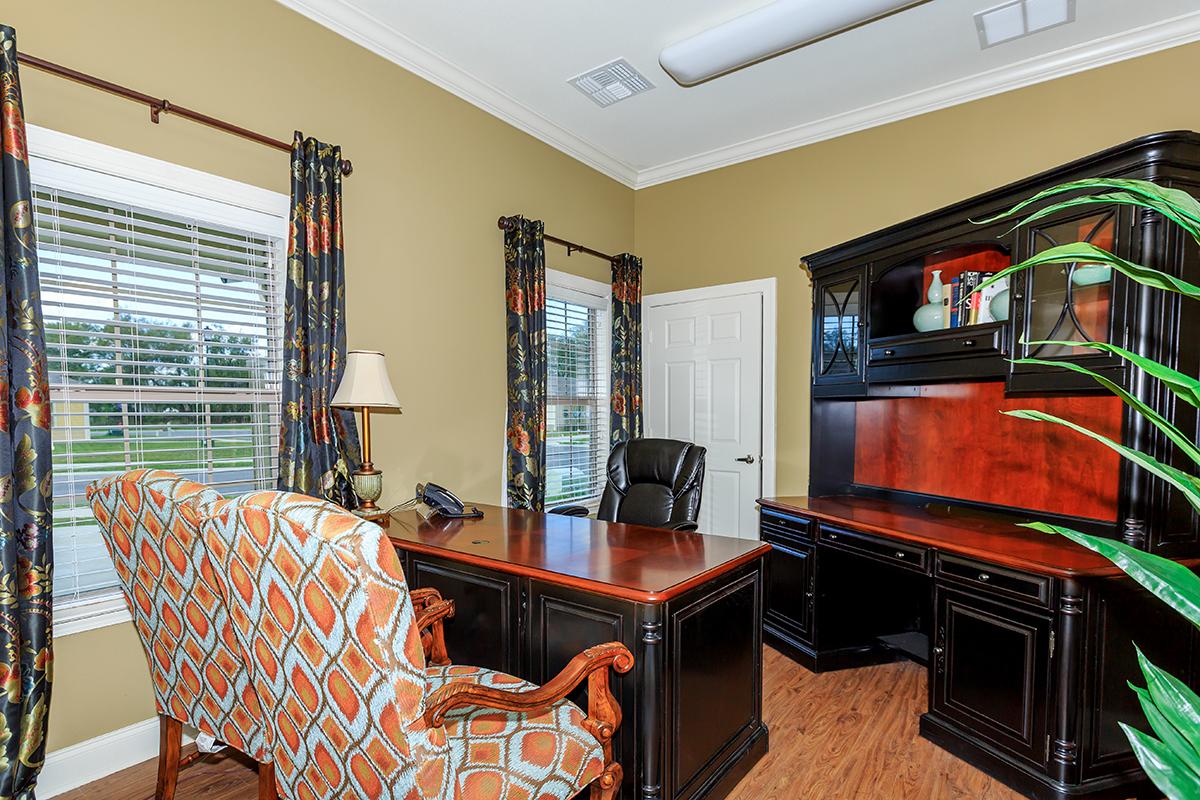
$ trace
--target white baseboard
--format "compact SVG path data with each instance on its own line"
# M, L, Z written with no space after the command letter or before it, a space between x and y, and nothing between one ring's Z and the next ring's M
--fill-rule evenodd
M37 783L37 796L45 800L100 779L109 775L158 756L159 742L159 721L154 717L48 754ZM193 738L185 734L184 743L189 744ZM148 785L146 794L153 793L153 785Z

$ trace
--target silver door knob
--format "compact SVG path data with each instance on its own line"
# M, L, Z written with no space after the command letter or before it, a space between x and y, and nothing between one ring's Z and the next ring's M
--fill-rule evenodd
M753 464L755 461L755 457L752 455L747 455L747 456L734 459L739 462L742 462L748 464Z

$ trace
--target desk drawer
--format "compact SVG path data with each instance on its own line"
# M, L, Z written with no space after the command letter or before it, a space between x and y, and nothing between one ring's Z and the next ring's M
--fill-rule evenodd
M810 520L786 516L764 509L760 513L760 524L761 540L768 542L779 542L783 544L810 544L814 541L813 524Z
M822 524L819 535L820 541L831 546L851 551L922 573L928 574L930 549L882 537Z
M928 333L901 338L878 344L872 344L869 349L869 365L876 365L940 359L968 358L1005 352L1004 327L998 323L984 326L972 326L968 328L953 328L935 333Z
M1021 572L953 555L938 554L936 570L937 577L976 588L987 592L1023 600L1045 607L1050 606L1051 578Z

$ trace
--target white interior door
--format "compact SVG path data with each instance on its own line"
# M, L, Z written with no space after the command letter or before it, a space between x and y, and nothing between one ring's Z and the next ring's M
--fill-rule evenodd
M758 537L756 502L762 491L763 419L763 293L735 293L670 303L670 295L646 298L644 305L644 416L647 436L694 442L707 448L706 469L699 520L700 532L754 539ZM719 292L720 286L705 293Z

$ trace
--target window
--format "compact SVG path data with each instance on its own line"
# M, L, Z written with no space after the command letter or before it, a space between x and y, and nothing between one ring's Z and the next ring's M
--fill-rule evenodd
M570 503L597 507L606 479L606 467L609 450L609 286L548 269L547 286L547 348L548 368L546 446L547 450L547 507Z
M96 609L96 600L116 597L117 577L86 498L86 486L95 479L137 467L165 468L232 494L274 487L277 470L277 443L280 409L282 264L287 197L34 128L30 135L40 273L53 413L55 604Z

